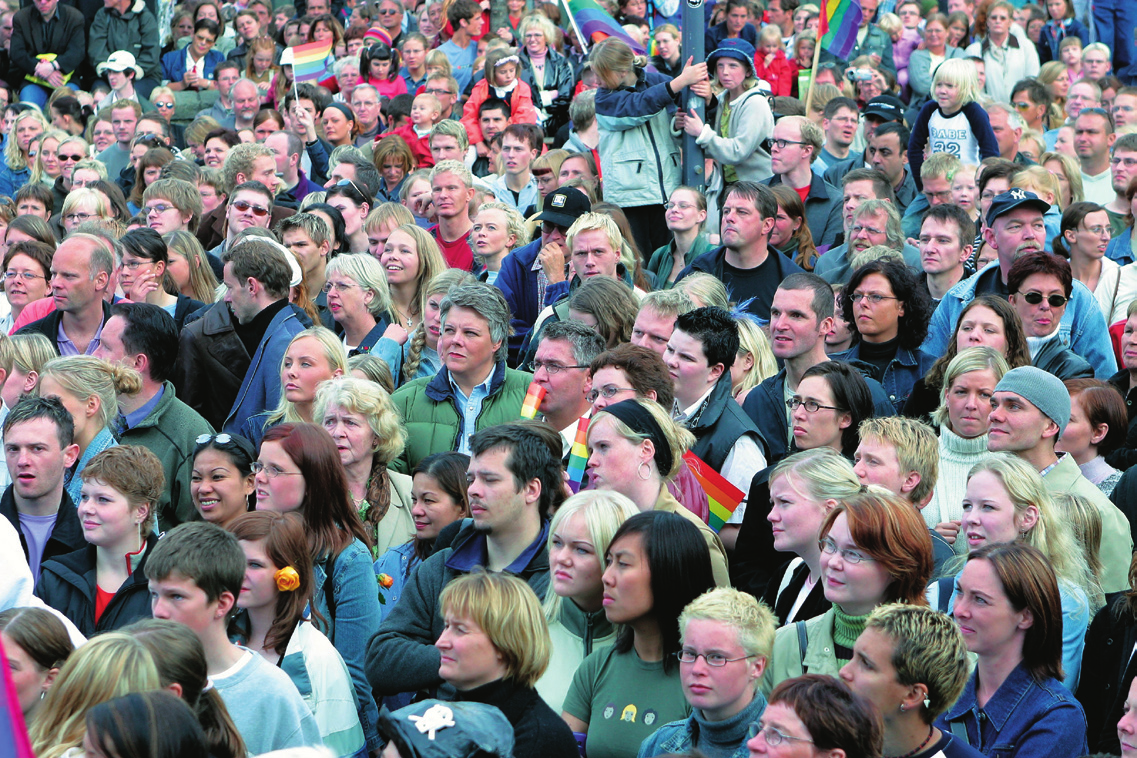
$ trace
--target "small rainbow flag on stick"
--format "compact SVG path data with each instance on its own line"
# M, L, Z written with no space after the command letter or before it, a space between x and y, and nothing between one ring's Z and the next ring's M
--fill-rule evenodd
M839 59L846 59L855 48L857 35L863 16L860 0L821 0L820 25L818 32L820 43L819 47L827 50Z
M326 40L307 43L293 47L293 73L295 82L318 81L328 77L328 62L331 56L332 48L332 40Z
M530 420L535 419L541 404L546 394L546 389L538 384L534 380L529 387L521 408L521 417Z
M724 526L738 506L745 498L745 494L691 451L687 451L683 456L684 461L700 483L709 498L709 525L716 533Z
M568 479L568 485L574 493L579 492L586 469L588 457L587 440L587 431L590 419L586 417L581 417L578 422L575 439L571 448L567 467Z

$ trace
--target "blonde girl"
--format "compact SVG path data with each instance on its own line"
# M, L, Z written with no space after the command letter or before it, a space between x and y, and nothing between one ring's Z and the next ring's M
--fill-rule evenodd
M734 363L730 370L732 379L732 393L737 402L741 405L750 391L767 378L776 374L778 369L768 338L756 321L747 314L743 313L736 318L740 341L739 350Z
M392 231L387 238L380 260L386 271L394 314L399 325L410 335L421 324L426 308L425 284L448 268L437 243L431 235L415 224L404 224Z
M0 195L14 197L17 190L29 181L31 172L29 157L29 151L32 140L46 132L49 128L48 122L39 110L31 109L17 115L12 125L6 142L3 161L0 165Z
M167 269L178 288L180 293L205 303L214 302L218 283L201 245L194 234L188 231L178 230L163 235L163 240L167 243L169 262Z
M940 64L933 76L931 98L920 111L913 126L908 152L912 175L920 187L919 171L928 145L931 153L948 153L957 157L965 164L978 164L985 158L1000 156L999 148L986 111L975 101L980 91L975 65L967 59L949 59Z
M32 166L29 183L42 183L52 187L56 179L60 176L61 168L58 158L58 151L60 144L70 136L62 130L52 128L46 132L40 137L38 153Z

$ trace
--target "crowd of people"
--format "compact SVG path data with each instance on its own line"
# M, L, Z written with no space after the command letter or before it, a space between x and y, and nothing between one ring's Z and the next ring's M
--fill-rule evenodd
M728 0L704 5L705 57L685 51L677 1L605 0L611 34L582 39L569 5L518 0L238 1L105 0L103 4L0 0L0 433L0 649L35 758L241 758L273 752L338 758L760 756L848 758L1075 758L1091 753L1137 758L1137 168L1137 7L1118 0L857 0L846 9L852 50L840 58L819 30L821 8L798 0ZM307 42L330 51L313 65Z

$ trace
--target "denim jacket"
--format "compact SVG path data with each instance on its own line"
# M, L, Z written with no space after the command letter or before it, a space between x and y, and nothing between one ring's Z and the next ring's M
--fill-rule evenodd
M700 720L696 712L686 719L666 723L642 743L637 758L649 758L666 755L688 755L699 746L695 744L699 740ZM744 710L727 721L734 722L726 725L729 731L720 736L720 740L739 738L739 743L729 758L746 758L749 754L747 746L747 734L750 724L758 722L763 714L767 704L765 696L760 692L755 692L753 700Z
M380 625L380 612L377 582L370 551L359 539L355 539L335 557L332 583L335 611L331 614L325 591L327 576L327 559L314 564L314 590L312 606L326 621L319 627L339 651L348 667L358 700L360 720L370 750L382 747L377 729L378 711L364 667L368 642Z
M936 360L935 356L921 348L913 351L903 347L898 347L895 357L891 360L879 380L896 410L897 415L901 415L905 404L916 382L926 374ZM859 361L860 343L858 342L850 349L842 353L831 356L834 360Z
M1113 237L1108 245L1104 256L1114 261L1123 266L1136 261L1132 250L1132 238L1130 228L1120 234Z
M1078 280L1074 280L1071 298L1059 326L1059 335L1064 343L1093 366L1097 378L1105 381L1116 372L1116 362L1106 322L1090 290ZM976 290L981 278L985 281L993 276L999 276L997 259L974 275L952 287L940 302L933 315L928 328L928 334L921 349L933 356L943 355L952 336L963 308L976 297Z
M968 744L990 758L1075 758L1089 752L1086 737L1087 722L1082 707L1064 685L1052 678L1036 683L1023 664L1019 663L982 709L978 707L976 699L977 672L973 672L961 697L935 724L942 730L951 731L953 724L959 724L966 730Z

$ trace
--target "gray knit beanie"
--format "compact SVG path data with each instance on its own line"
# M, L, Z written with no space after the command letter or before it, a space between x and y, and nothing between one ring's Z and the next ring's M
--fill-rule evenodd
M1062 381L1051 373L1033 366L1024 366L1010 370L998 383L994 391L1015 393L1035 406L1045 415L1058 425L1060 438L1069 422L1071 410L1071 400L1068 391Z

